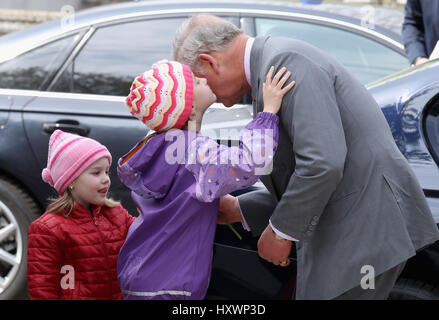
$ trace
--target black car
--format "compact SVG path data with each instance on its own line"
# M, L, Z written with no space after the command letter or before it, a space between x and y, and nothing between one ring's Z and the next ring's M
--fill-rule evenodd
M188 16L198 13L213 13L229 20L253 36L270 34L299 38L319 47L335 57L365 84L409 67L400 36L384 29L376 28L372 30L362 26L360 21L346 17L299 8L292 5L222 2L173 2L140 2L109 6L88 10L76 15L74 25L64 25L58 20L0 38L0 299L26 298L26 270L27 226L45 211L48 197L56 197L55 193L41 178L41 171L46 166L48 142L51 133L58 129L94 138L108 147L114 159L118 159L146 134L146 127L138 120L130 116L123 104L133 78L151 66L152 62L170 57L170 46L176 29ZM239 240L226 226L218 226L215 239L213 269L207 299L290 299L295 286L296 270L295 262L284 268L277 267L259 258L257 252L257 239L235 224L243 239ZM252 118L252 110L248 97L244 97L241 104L229 109L217 104L210 108L203 119L203 133L226 144L236 139L240 131ZM427 263L419 266L415 263L398 293L410 297L412 287L418 287L417 281L438 286L439 284L418 277L430 265L437 276L438 262L436 248L436 257L426 256ZM112 187L109 194L121 202L134 215L138 213L131 201L129 190L120 183L116 173L114 160L111 170ZM430 199L438 197L439 186L437 182L429 186ZM392 89L392 80L382 85L395 98L400 94ZM426 298L439 297L435 289L428 287ZM226 136L221 136L223 128L231 129ZM421 99L418 107L423 110L426 102ZM382 93L378 84L373 91ZM414 127L420 120L414 116ZM438 72L438 66L431 66L432 70ZM290 259L296 259L294 250ZM264 187L257 183L253 188Z

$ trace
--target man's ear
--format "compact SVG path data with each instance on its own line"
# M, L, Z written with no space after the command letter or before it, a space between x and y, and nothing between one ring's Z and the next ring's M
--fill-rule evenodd
M216 58L209 54L203 53L202 53L198 55L198 59L199 59L203 66L203 69L205 73L210 73L219 74L219 69L218 62Z

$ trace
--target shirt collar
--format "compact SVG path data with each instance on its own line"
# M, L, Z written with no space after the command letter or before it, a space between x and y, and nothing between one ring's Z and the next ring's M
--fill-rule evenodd
M244 63L245 75L248 83L251 87L251 81L250 62L250 55L254 40L255 40L255 38L249 37L246 43L245 50L244 59Z

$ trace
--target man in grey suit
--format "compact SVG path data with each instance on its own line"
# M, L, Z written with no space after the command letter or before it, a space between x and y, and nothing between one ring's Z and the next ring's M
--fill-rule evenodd
M251 90L255 114L263 109L262 86L269 68L274 65L276 71L283 67L292 72L295 87L284 96L280 113L279 134L279 146L273 158L272 174L260 177L268 190L252 192L236 198L229 196L221 200L220 209L231 222L245 221L254 235L259 235L258 252L261 257L277 265L287 265L292 243L297 247L297 272L296 299L386 299L406 261L419 250L439 239L439 234L420 186L408 163L396 146L387 123L377 103L360 82L347 72L343 66L320 50L303 42L285 38L267 37L250 38L232 24L215 16L201 15L187 20L176 33L173 47L174 59L189 65L197 76L206 78L218 101L229 107L238 102L247 91Z

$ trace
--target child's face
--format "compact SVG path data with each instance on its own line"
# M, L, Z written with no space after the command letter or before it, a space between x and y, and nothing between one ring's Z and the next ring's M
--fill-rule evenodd
M103 205L105 202L106 196L110 187L111 183L109 176L109 172L110 164L108 158L101 158L92 164L72 183L73 187L72 194L75 200L85 207L89 209L91 205Z
M204 113L205 110L216 101L216 97L207 83L206 79L202 78L198 78L194 76L194 80L193 101L193 105L197 111L201 111Z

